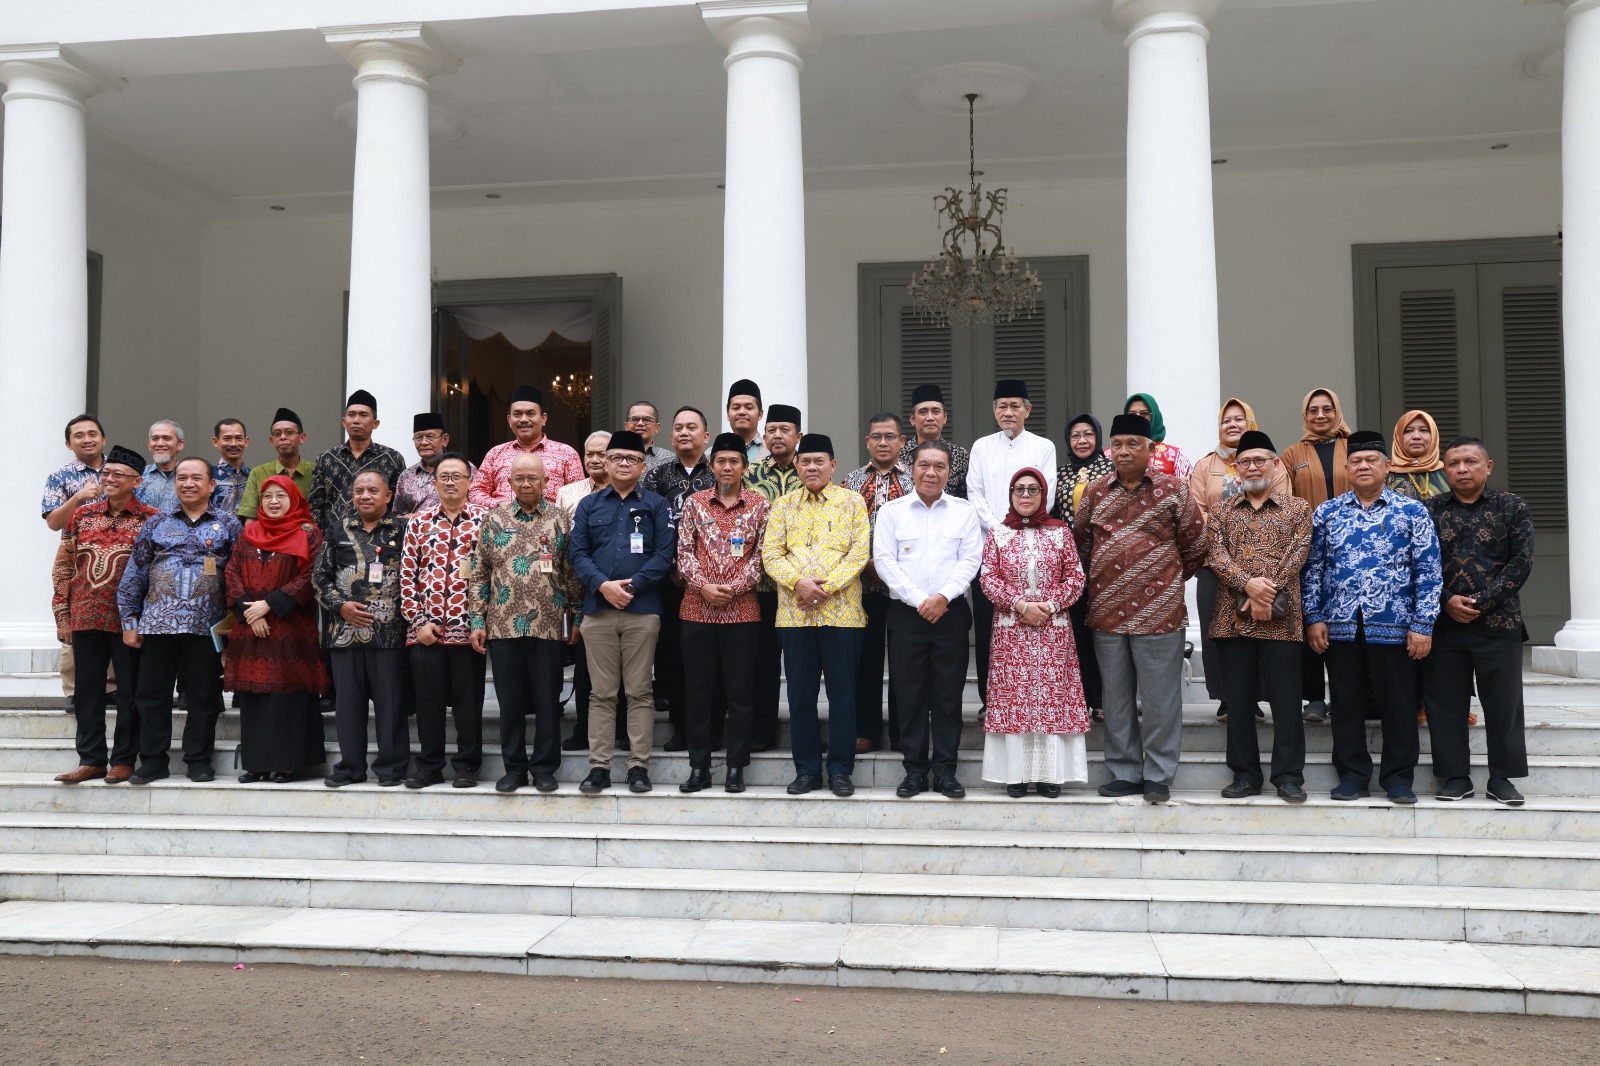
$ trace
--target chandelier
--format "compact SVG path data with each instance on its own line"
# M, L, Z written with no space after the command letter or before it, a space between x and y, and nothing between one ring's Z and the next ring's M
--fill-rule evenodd
M592 373L584 373L581 378L575 373L570 373L564 377L558 374L553 377L550 384L550 391L553 397L562 401L582 418L590 413L592 378Z
M1001 226L1008 190L1003 188L985 194L976 181L975 152L975 102L979 94L965 94L969 107L969 188L965 193L950 187L934 198L937 217L949 226L943 231L941 251L915 274L908 288L917 313L926 320L942 325L1011 320L1019 313L1032 314L1043 284L1027 260L1018 267L1015 251L1004 246Z

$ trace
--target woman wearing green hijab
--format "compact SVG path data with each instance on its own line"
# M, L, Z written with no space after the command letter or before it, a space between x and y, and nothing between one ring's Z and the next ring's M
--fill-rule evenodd
M1160 407L1149 393L1135 393L1128 398L1124 406L1123 414L1136 414L1151 421L1153 446L1148 471L1164 473L1187 481L1192 471L1192 465L1177 446L1165 442L1166 429Z

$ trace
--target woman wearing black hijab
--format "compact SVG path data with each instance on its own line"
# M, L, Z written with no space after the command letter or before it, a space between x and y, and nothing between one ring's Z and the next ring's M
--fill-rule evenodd
M1100 478L1114 474L1114 465L1105 452L1101 423L1091 414L1082 412L1069 420L1065 426L1066 460L1058 469L1055 500L1051 512L1054 516L1070 525L1087 486ZM1092 633L1086 623L1087 594L1072 604L1070 613L1086 701L1094 721L1103 721L1101 677L1095 657Z

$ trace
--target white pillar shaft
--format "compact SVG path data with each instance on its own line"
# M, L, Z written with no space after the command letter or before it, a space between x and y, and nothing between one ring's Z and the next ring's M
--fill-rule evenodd
M798 55L792 42L756 16L729 47L727 111L723 283L723 396L731 383L747 376L761 385L765 404L784 403L797 407L810 425L807 389L807 357L804 193Z
M54 646L50 570L58 538L41 519L37 504L46 474L71 458L62 443L66 420L82 411L85 402L88 325L85 124L82 93L28 64L6 65L0 72L5 82L4 163L0 199L0 355L4 420L12 439L7 463L16 479L10 504L0 511L0 538L10 547L6 580L0 588L0 646L44 648Z
M1156 14L1138 22L1128 37L1129 77L1126 196L1127 312L1127 392L1152 392L1163 407L1168 439L1193 457L1211 448L1215 439L1220 376L1206 40L1205 25L1189 16Z
M357 79L358 117L354 173L347 348L346 393L362 387L378 398L380 425L376 439L409 455L411 416L432 409L431 234L429 183L428 82L390 57L362 61Z

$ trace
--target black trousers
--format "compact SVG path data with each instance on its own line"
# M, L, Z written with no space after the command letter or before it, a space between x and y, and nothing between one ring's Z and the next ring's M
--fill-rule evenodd
M782 648L776 628L778 605L778 593L773 592L756 592L761 615L758 632L757 663L754 703L751 731L752 744L769 748L776 747L782 668Z
M401 691L406 665L404 649L352 648L329 651L330 677L334 690L336 734L341 755L331 773L364 781L368 770L367 713L371 702L376 736L377 756L370 766L380 781L397 780L405 775L410 758L407 720L403 708Z
M216 691L218 654L209 635L185 635L146 635L141 651L135 701L140 721L139 751L141 768L167 771L172 737L172 695L176 681L182 680L189 706L182 738L183 757L187 767L210 767L214 748L216 717L221 695Z
M105 713L107 701L106 686L108 665L115 668L117 714L108 765L131 767L135 765L139 749L140 719L136 705L136 691L139 651L124 644L120 632L102 631L76 631L71 634L76 692L74 707L77 722L76 747L80 765L102 767L108 766Z
M416 713L419 747L414 766L415 775L424 779L441 775L445 761L447 703L452 711L457 737L455 754L449 761L457 773L476 774L482 763L482 719L487 659L467 645L437 643L433 645L412 645L408 650L416 692Z
M856 717L858 736L871 741L875 747L884 743L884 670L888 647L887 626L893 600L887 593L864 593L862 599L867 619L857 677ZM897 697L892 674L888 686L887 743L892 750L900 750Z
M1515 778L1528 776L1524 723L1521 632L1504 634L1474 624L1464 626L1442 618L1436 627L1431 654L1422 661L1423 700L1427 708L1434 776L1444 779L1471 777L1468 720L1474 678L1484 716L1490 778Z
M552 687L552 676L559 683L564 645L560 640L526 637L489 640L488 653L493 662L499 708L501 748L507 774L554 774L560 765L559 707L556 693ZM526 744L526 724L530 711L534 719L534 737L531 762Z
M662 618L655 651L653 694L658 704L665 704L668 714L668 719L674 733L682 733L685 721L685 683L684 662L681 641L681 625L680 612L684 591L669 578L658 586L662 605Z
M1333 764L1342 781L1354 781L1365 787L1371 780L1373 763L1366 746L1365 693L1370 682L1382 727L1383 749L1378 775L1378 786L1386 790L1395 782L1411 786L1419 756L1419 733L1416 718L1416 668L1404 644L1376 644L1367 641L1359 621L1355 641L1331 641L1325 656L1330 681Z
M1201 652L1202 666L1208 698L1232 704L1225 692L1225 686L1222 676L1223 669L1216 641L1208 635L1219 587L1217 575L1210 567L1201 567L1196 576L1196 592L1201 638ZM1254 706L1254 696L1252 692L1250 702L1240 706ZM1231 592L1224 591L1225 595L1232 596Z
M1069 611L1087 707L1094 710L1103 710L1103 686L1094 644L1093 631L1087 626L1087 604L1085 595L1081 597L1070 606Z
M1264 781L1254 715L1245 710L1255 705L1259 684L1271 706L1274 734L1270 779L1274 785L1304 785L1305 740L1300 701L1301 642L1241 637L1214 640L1222 700L1234 709L1227 718L1227 766L1236 776L1259 786Z
M974 625L973 643L977 669L978 691L981 705L987 706L987 685L994 612L993 606L983 593L979 580L975 579L970 588L972 604L971 612Z
M1328 700L1325 674L1327 669L1326 656L1313 652L1308 644L1303 644L1301 653L1302 657L1301 674L1301 698L1308 703ZM1362 696L1363 703L1366 698Z
M898 601L891 604L888 626L891 674L901 698L900 736L903 767L907 775L921 777L931 773L936 777L955 776L962 727L961 706L969 631L973 615L964 597L951 603L945 615L935 623L926 622L912 607Z
M682 662L687 698L685 703L688 747L691 768L709 769L718 736L726 736L726 763L729 768L747 768L749 761L760 630L760 622L718 624L682 621ZM719 701L719 687L724 701Z

